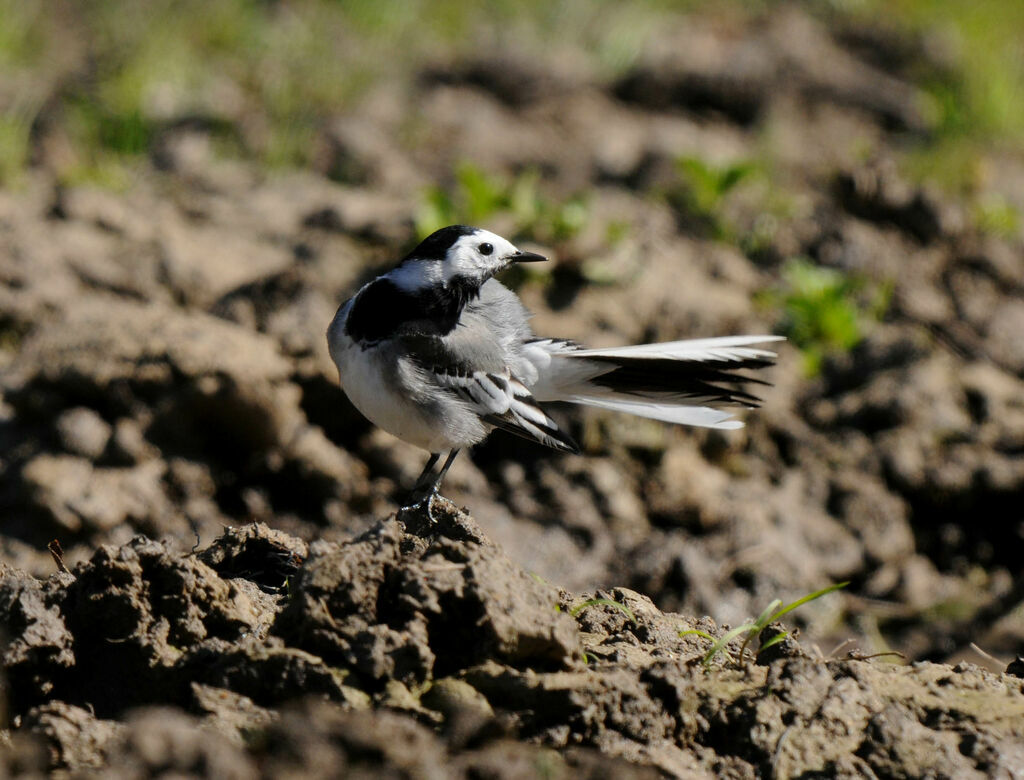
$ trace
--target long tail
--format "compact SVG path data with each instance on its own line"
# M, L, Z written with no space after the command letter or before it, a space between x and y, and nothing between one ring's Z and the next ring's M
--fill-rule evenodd
M546 353L551 360L531 390L537 401L564 401L618 411L678 424L727 429L743 428L743 422L713 405L753 408L759 405L759 398L746 388L751 385L765 385L769 383L740 372L773 365L776 353L751 346L785 339L779 336L759 335L678 341L607 349L585 349L569 341L542 339L531 342L528 348Z

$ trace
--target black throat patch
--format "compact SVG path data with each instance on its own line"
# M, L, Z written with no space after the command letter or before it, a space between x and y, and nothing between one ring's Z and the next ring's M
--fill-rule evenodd
M455 328L465 306L479 295L480 282L463 277L455 277L445 286L437 286L414 292L404 291L387 278L380 278L371 283L358 294L347 317L345 328L347 334L364 347L393 336L413 333L439 335L446 335Z

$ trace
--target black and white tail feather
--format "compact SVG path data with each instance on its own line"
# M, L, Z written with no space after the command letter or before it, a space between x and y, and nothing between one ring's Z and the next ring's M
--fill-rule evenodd
M441 480L460 449L481 441L496 427L561 451L580 452L576 444L540 405L558 401L618 411L672 423L722 429L743 427L733 410L760 405L753 390L768 383L746 373L772 365L776 353L757 346L781 340L779 336L761 335L688 340L614 348L589 349L568 340L535 337L528 324L529 314L516 296L491 277L511 263L544 260L540 255L521 251L493 232L455 225L430 235L391 272L375 279L340 307L328 330L328 345L350 400L374 423L402 439L429 451L431 456L417 483L429 511ZM432 472L443 450L450 454L437 475Z
M776 354L755 345L782 340L780 336L760 335L676 341L616 348L588 349L567 340L537 339L531 345L551 354L550 368L532 391L538 401L558 400L632 414L671 423L723 429L741 428L745 423L734 418L732 412L714 406L757 408L761 400L746 388L750 385L769 385L766 381L748 376L742 371L760 369L773 364Z

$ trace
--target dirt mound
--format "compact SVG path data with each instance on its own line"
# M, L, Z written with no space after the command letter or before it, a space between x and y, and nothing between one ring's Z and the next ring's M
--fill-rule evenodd
M123 545L140 532L181 553L229 525L259 520L304 539L338 541L363 531L389 512L419 468L420 455L372 430L340 394L323 333L339 302L410 244L428 183L459 190L452 177L467 159L497 194L537 187L534 224L501 210L487 217L488 227L544 242L555 261L549 275L511 280L533 312L536 331L606 344L769 330L782 326L788 259L804 255L822 268L861 282L888 306L879 318L864 317L857 347L822 358L818 376L806 379L796 346L785 345L763 407L733 436L674 430L594 412L566 411L568 430L585 446L585 457L559 457L498 434L456 464L445 487L518 563L576 591L622 582L666 608L739 622L776 597L795 598L840 578L854 581L841 617L815 604L804 613L824 644L853 636L869 648L897 647L915 658L984 660L968 648L973 640L1006 661L1020 650L1024 583L1016 497L1024 490L1024 366L1017 334L1024 269L1019 237L984 232L971 222L972 205L909 182L892 159L903 144L935 132L909 74L936 72L932 49L912 38L892 57L865 30L833 29L793 6L729 27L693 19L664 31L628 71L609 81L578 65L507 54L423 67L407 94L384 93L324 128L323 147L360 166L361 175L342 185L309 172L271 175L213 157L175 157L174 133L201 134L194 124L169 125L158 156L125 194L53 183L42 166L22 192L0 194L0 534L4 559L40 577L52 569L45 544L58 537L70 562L86 561L101 544ZM550 222L573 208L584 216L573 230ZM999 157L991 167L1013 172L1016 160Z
M1019 496L1024 495L1024 257L1021 234L991 203L1024 212L1020 155L993 145L978 161L975 189L950 194L913 181L899 160L945 131L922 84L947 83L957 65L933 42L785 4L757 13L668 21L631 64L610 75L587 59L505 50L419 65L408 80L385 84L315 128L316 170L270 172L217 154L217 130L188 116L153 119L153 143L123 192L58 179L61 120L43 100L23 187L0 189L0 597L10 741L7 768L106 765L123 773L298 766L433 771L627 775L625 766L679 773L929 774L930 761L992 774L1020 759L1002 706L1017 701L1018 681L955 665L970 659L999 674L1024 646L1024 570ZM323 334L340 301L404 253L431 207L454 222L476 212L486 227L542 249L553 261L535 275L507 278L534 313L534 330L597 345L784 330L792 336L746 429L723 436L590 411L552 409L585 452L563 457L498 433L454 463L444 488L488 533L448 512L437 529L385 522L422 466L422 454L372 429L340 393ZM764 667L703 669L704 642L677 631L746 621L777 597L787 602L841 579L850 587L788 615L805 633ZM799 337L851 307L857 331L844 349L816 351ZM865 656L896 648L918 665L903 669L831 656L849 641ZM89 83L93 67L86 48L68 53L69 78ZM570 615L586 596L615 598L637 617L598 605ZM72 575L55 571L48 544L57 539ZM819 311L821 285L841 299Z
M562 592L515 566L466 515L443 503L436 526L423 517L390 518L344 544L306 544L261 525L229 530L206 550L183 556L141 536L120 547L101 547L89 561L43 582L8 568L0 585L9 713L17 727L6 754L7 768L100 768L114 772L175 770L205 776L274 776L276 767L327 777L343 768L433 776L515 776L548 767L553 776L606 776L617 761L616 776L744 774L922 775L1015 772L1024 767L1024 680L964 666L893 666L879 662L813 658L792 641L760 665L702 664L708 640L679 633L693 627L718 635L715 624L661 612L645 597L622 588L598 595L621 608Z

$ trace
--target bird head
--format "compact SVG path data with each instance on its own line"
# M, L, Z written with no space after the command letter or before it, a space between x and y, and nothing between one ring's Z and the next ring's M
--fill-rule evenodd
M454 284L478 286L513 263L542 261L546 258L538 254L520 250L507 240L491 232L482 229L454 224L436 231L421 242L388 277L401 288L411 292L432 287L447 287Z

